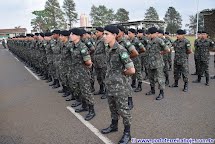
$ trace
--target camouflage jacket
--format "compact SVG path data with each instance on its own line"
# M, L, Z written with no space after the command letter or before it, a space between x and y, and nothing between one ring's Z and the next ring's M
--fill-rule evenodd
M105 83L107 88L107 95L110 96L128 96L127 94L130 90L130 86L128 80L128 79L123 73L124 70L129 68L133 68L134 66L134 65L128 54L127 50L120 45L116 42L113 47L108 49L107 60L107 71L105 79Z
M188 59L189 55L187 53L188 50L191 50L191 46L190 41L184 38L185 39L179 40L178 39L174 41L173 45L175 52L174 63L176 63L178 65L188 64Z
M131 51L135 49L134 45L130 44L132 43L124 37L122 37L119 41L118 39L118 43L124 47L125 49L126 47L126 49L130 55Z
M61 45L60 47L61 43L60 40L58 40L52 39L51 42L51 47L53 54L53 62L60 62L61 54Z
M200 61L209 61L210 59L210 50L213 49L214 49L214 42L212 40L208 39L201 39L200 41L199 39L198 47L199 45L197 57Z
M146 49L148 64L149 69L155 69L161 67L165 66L164 65L163 57L161 53L160 52L168 49L168 48L162 39L158 38L154 38L154 39L149 40L148 44L146 48Z

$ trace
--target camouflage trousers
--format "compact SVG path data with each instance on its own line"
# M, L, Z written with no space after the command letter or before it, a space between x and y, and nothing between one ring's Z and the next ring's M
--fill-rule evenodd
M199 72L199 67L200 69L199 65L199 61L196 55L194 55L195 68L197 75Z
M204 73L206 77L209 77L209 61L198 61L199 65L199 69L197 70L199 70L198 75L203 75Z
M181 76L182 73L183 79L184 82L188 82L189 68L188 63L182 64L183 65L179 65L175 63L174 64L174 78L175 80L179 80Z
M77 99L81 99L83 101L87 101L85 102L89 105L94 105L94 99L93 95L91 91L90 79L90 75L89 71L88 73L82 72L84 73L80 72L74 71L70 69L69 68L68 78L68 82L69 86L72 91L75 98Z
M168 69L169 63L168 59L164 59L164 68L163 66L164 75L165 77L169 77L169 71L168 73L169 67Z
M95 68L96 76L97 76L97 80L100 86L101 85L103 84L104 85L105 76L106 74L106 69L107 71L106 67L102 67L104 68Z
M60 65L59 69L60 67L60 80L62 84L63 85L67 85L68 83L68 73L69 69L67 65L62 63L62 65Z
M60 66L61 62L59 61L53 61L54 70L53 74L55 74L53 76L55 79L59 79L60 77Z
M169 67L170 66L172 66L172 53L170 52L166 55L168 55L168 59L167 59Z
M147 57L146 56L142 54L140 57L141 61L141 69L144 68L145 70L145 75L148 76L148 71L147 66L148 62L147 61Z
M135 68L136 71L134 75L132 75L132 80L136 80L136 78L138 82L142 82L143 78L142 74L141 65L140 57L135 57L137 58L133 58L132 60L134 64Z
M116 97L112 96L108 96L108 101L109 107L111 114L111 118L114 120L118 120L120 115L123 119L123 124L126 125L131 125L131 119L132 119L128 105L128 97L122 96L118 96Z
M165 81L163 67L160 67L156 69L150 69L148 70L149 74L149 79L151 87L155 87L155 83L158 82L159 86L158 88L161 90L164 90L165 88Z

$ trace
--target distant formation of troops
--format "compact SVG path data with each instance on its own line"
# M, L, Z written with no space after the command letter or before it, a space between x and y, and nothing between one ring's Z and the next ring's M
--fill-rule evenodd
M7 44L9 49L15 54L28 66L44 80L48 83L52 82L50 85L54 89L62 86L62 90L57 91L63 93L63 97L67 97L66 101L74 101L70 107L77 107L74 112L88 112L85 117L86 122L90 120L96 115L94 108L94 99L93 95L101 95L101 99L108 99L109 108L111 113L111 123L109 127L101 130L101 134L107 134L118 130L118 124L119 116L123 117L124 132L118 144L126 144L130 141L131 137L130 129L131 125L131 116L130 111L133 107L132 92L141 92L143 80L149 80L151 89L146 95L155 95L155 84L158 83L159 95L154 99L159 100L164 98L165 85L173 88L178 87L178 81L182 76L184 83L183 91L187 93L188 89L189 62L188 58L192 51L190 41L185 38L185 31L181 30L177 30L177 38L174 42L170 38L169 33L155 27L151 27L146 31L133 29L131 28L127 30L121 25L116 26L108 25L103 28L98 26L95 33L84 30L85 29L74 28L70 30L55 30L51 32L43 33L28 34L25 36L19 36L8 39ZM209 86L209 67L210 51L215 51L214 42L208 38L208 34L204 31L198 32L198 39L195 40L195 50L194 54L196 69L196 74L198 77L195 83L200 83L202 76L206 76L206 86ZM174 73L174 83L169 86L169 72L173 69ZM95 75L99 85L99 90L95 91L94 85L95 81ZM175 51L172 68L172 51Z

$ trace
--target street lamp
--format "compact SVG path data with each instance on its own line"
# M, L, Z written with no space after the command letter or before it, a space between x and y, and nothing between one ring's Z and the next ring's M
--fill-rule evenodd
M199 20L199 13L198 9L199 5L199 0L197 0L197 20L196 33L196 39L197 37L198 30Z

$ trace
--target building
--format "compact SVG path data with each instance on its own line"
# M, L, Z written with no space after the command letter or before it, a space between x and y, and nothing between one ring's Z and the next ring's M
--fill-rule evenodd
M88 16L85 14L81 14L80 19L80 27L86 27L90 26Z
M213 10L209 10L201 12L203 14L204 18L204 28L207 33L208 33L211 38L215 39L215 9L211 9Z
M25 35L27 31L27 29L25 28L15 28L13 29L0 29L0 39L5 39L9 37L12 37L20 35Z

